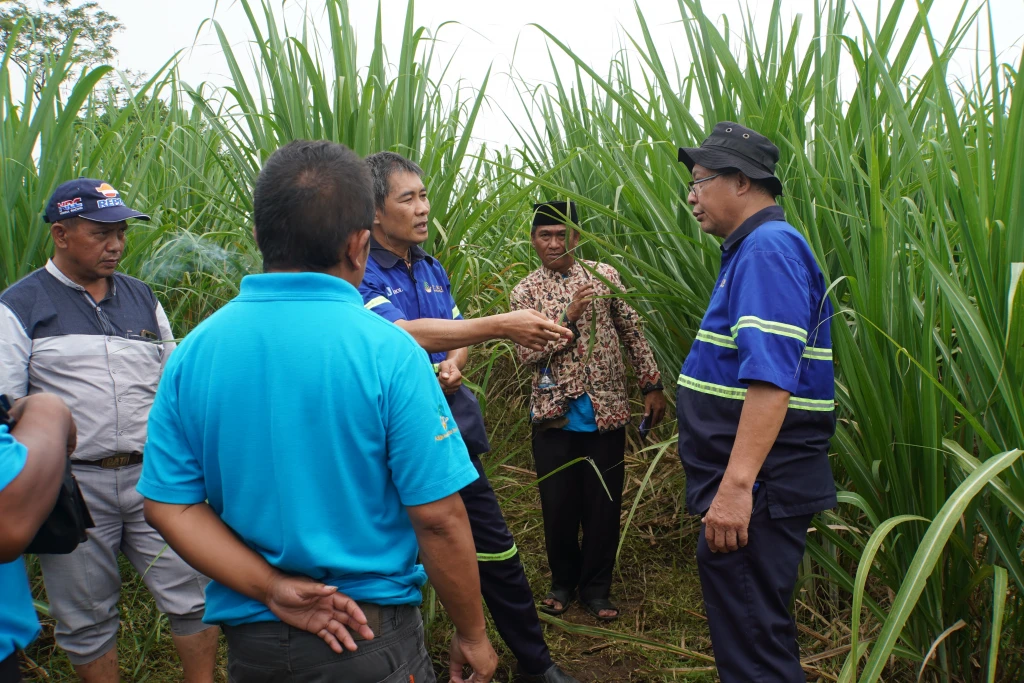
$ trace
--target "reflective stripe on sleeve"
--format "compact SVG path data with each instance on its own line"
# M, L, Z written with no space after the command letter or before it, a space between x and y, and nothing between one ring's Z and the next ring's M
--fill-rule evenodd
M739 348L733 338L704 330L699 330L696 336L696 340L726 348L735 349ZM802 357L811 360L815 360L832 361L833 357L832 350L827 348L813 347L808 346L803 350Z
M515 556L518 551L516 546L514 543L511 548L506 551L499 553L477 553L478 562L496 562L509 559Z
M732 336L735 338L739 330L747 328L753 328L765 333L778 335L797 339L802 342L806 343L807 339L807 331L795 326L777 322L764 320L754 316L742 316L731 329Z
M372 299L363 306L367 309L372 309L383 304L390 304L391 302L386 298L382 296L379 296Z
M462 313L457 305L452 309L452 318L453 320L457 318Z
M678 380L679 385L698 392L735 400L744 400L747 392L746 388L731 387L699 381L680 373ZM833 400L826 400L802 398L791 396L789 400L789 408L800 410L820 412L830 412L834 410L835 404Z

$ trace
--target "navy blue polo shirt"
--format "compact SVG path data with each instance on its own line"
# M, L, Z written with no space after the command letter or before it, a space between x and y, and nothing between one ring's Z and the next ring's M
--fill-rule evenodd
M692 514L703 514L710 506L728 464L749 382L767 382L791 393L789 408L778 436L756 480L766 488L770 515L777 518L816 512L836 506L836 490L828 459L829 442L835 428L834 383L830 329L832 306L827 296L825 280L804 237L785 220L783 210L778 206L764 209L748 219L723 242L721 268L710 303L678 379L677 404L680 455L687 477L687 507Z
M412 267L371 237L371 249L364 278L359 288L365 307L392 322L429 318L451 320L463 320L462 314L452 296L449 278L442 265L418 246L413 246L410 251ZM447 396L449 406L471 455L479 455L490 450L482 415L477 399L464 384L456 393ZM447 358L447 352L429 353L434 369Z

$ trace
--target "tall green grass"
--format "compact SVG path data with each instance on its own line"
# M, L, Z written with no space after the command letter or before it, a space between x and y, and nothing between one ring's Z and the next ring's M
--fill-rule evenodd
M417 160L426 171L433 205L430 248L446 263L461 308L476 315L504 310L511 287L535 264L525 228L530 201L569 196L583 208L583 253L615 264L622 274L629 300L642 312L665 377L674 377L696 331L719 266L719 244L701 233L684 202L685 168L676 162L676 146L698 144L718 119L739 120L768 134L781 147L786 217L806 235L831 285L839 419L832 460L842 504L814 523L800 599L850 627L845 665L834 667L840 680L1019 680L1024 673L1024 562L1024 463L1024 291L1011 292L1012 264L1024 262L1024 92L1020 77L1024 56L1012 64L997 63L990 16L964 5L947 36L934 36L928 22L938 3L894 1L875 27L845 0L830 0L788 25L776 0L764 20L726 27L696 0L679 0L678 43L695 56L688 64L658 50L642 12L639 32L605 69L587 64L558 40L560 29L537 27L575 66L552 74L551 86L522 83L523 105L535 114L512 149L490 150L471 140L489 81L470 87L449 75L433 51L437 36L416 25L410 1L399 55L384 51L381 13L366 58L362 58L344 0L328 0L323 13L287 27L268 3L243 2L252 39L244 51L214 22L232 81L227 87L180 83L173 61L122 102L98 88L109 67L88 71L63 92L57 86L73 68L70 51L54 56L44 92L21 91L6 54L0 64L0 256L4 285L43 264L50 251L42 207L58 182L80 174L107 178L155 221L132 228L124 268L154 284L183 334L236 292L239 277L260 267L250 233L251 187L262 161L280 145L295 138L325 138L345 143L362 154L389 148ZM487 398L522 388L527 376L513 367L509 345L496 342L474 358L472 377ZM965 35L986 35L990 52L978 52L970 79L953 81L946 72ZM650 493L647 483L673 447L668 432L666 441L647 450L651 465L632 510ZM923 47L928 62L911 73L911 55ZM524 447L495 435L502 452ZM681 479L660 486L681 493Z

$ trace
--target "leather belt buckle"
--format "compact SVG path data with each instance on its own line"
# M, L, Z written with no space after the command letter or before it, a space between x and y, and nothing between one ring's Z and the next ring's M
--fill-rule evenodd
M131 454L124 454L122 455L109 456L100 460L100 467L106 469L116 469L128 465L131 458Z

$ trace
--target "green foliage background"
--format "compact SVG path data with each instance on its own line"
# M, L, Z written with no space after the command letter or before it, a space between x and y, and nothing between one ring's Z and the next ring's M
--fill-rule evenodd
M361 154L391 148L421 163L431 187L431 249L449 269L461 309L474 316L506 310L509 288L533 266L525 229L529 201L567 196L582 205L585 254L613 263L623 275L627 296L648 320L647 332L666 377L674 377L696 331L720 262L717 242L702 234L684 204L685 168L676 162L676 146L698 144L717 120L736 120L767 133L781 149L787 218L806 235L831 285L839 419L833 463L842 505L816 521L801 579L803 594L819 611L848 624L845 653L829 680L873 682L879 680L1020 681L1024 638L1024 535L1024 293L1013 264L1024 262L1024 94L1019 61L997 64L990 15L961 8L949 36L932 35L933 0L892 3L875 29L845 0L822 1L813 12L786 26L777 0L761 43L753 25L721 27L697 0L679 0L679 36L696 58L684 65L657 51L643 16L627 50L640 68L618 58L600 72L559 42L558 30L537 26L574 67L552 73L552 85L521 84L523 106L541 110L514 147L496 150L472 142L489 79L472 87L451 78L434 58L434 35L415 24L410 1L402 50L392 65L384 55L380 14L368 60L358 52L345 0L328 0L325 27L285 27L269 6L242 2L251 22L252 50L241 55L215 23L233 83L224 89L179 82L172 60L121 103L101 85L112 69L103 65L77 73L71 42L20 79L12 40L0 61L0 281L10 283L44 263L49 235L39 216L56 184L79 174L110 179L131 205L145 207L155 221L132 228L124 268L155 286L182 335L236 293L240 276L260 269L249 226L252 181L265 158L288 139L325 138L345 143ZM495 342L476 353L472 375L485 406L528 379L511 365L508 345ZM951 81L946 71L964 36L977 30L989 37L992 59L979 52L971 81ZM652 492L647 482L673 453L670 427L661 444L645 452L647 475L635 493L629 518ZM853 93L840 95L840 64L850 62L857 73ZM910 73L910 56L918 45L927 48L928 68ZM677 496L684 483L677 475L656 493ZM897 18L908 11L916 17L908 30L897 32ZM251 61L260 78L245 78L243 62ZM797 48L809 32L809 50Z

